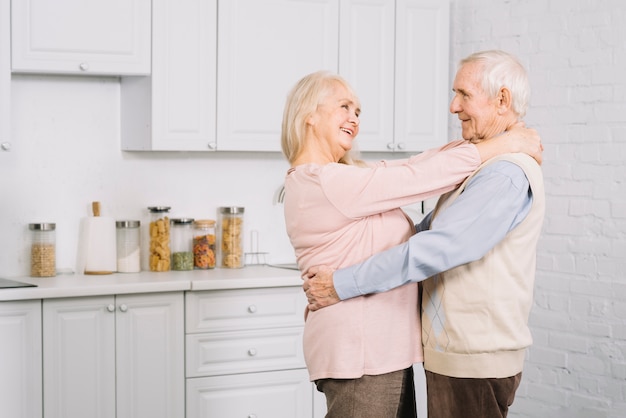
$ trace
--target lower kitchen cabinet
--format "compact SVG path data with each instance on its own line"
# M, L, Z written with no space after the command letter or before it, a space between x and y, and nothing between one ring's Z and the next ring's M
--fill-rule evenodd
M309 418L313 416L313 389L305 366L302 348L303 316L306 300L301 287L283 287L200 291L186 293L186 356L187 418L236 418L240 417Z
M167 418L184 416L184 300L182 292L51 299L43 301L43 405L45 418L84 418L88 417L109 418Z
M208 417L233 418L238 417L259 418L263 417L282 418L310 418L312 414L312 392L306 369L295 369L295 370L229 375L187 379L187 417Z
M42 418L42 351L41 322L41 300L0 302L0 416L15 418Z

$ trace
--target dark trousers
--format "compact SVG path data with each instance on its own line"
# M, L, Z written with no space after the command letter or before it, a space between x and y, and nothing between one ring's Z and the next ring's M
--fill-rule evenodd
M503 418L507 416L508 410L514 400L515 393L521 381L521 373L511 377L498 379L494 378L484 379L458 378L445 376L426 371L428 418Z
M326 398L327 406L326 418L417 418L413 368L411 367L403 370L380 375L366 375L357 379L322 379L315 382L319 391L323 392Z

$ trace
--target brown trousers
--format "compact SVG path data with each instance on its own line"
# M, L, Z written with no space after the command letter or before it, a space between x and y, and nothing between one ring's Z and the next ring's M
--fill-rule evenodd
M381 375L366 375L357 379L322 379L315 382L319 391L325 394L327 405L327 411L326 418L417 418L413 368L411 367L406 369Z
M503 418L507 416L509 407L513 404L516 391L521 381L521 373L511 377L498 379L494 378L485 379L455 378L441 375L426 371L428 418Z

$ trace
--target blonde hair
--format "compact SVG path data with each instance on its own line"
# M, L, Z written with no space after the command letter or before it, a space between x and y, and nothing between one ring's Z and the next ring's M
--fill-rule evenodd
M525 116L528 106L530 94L530 87L526 70L516 57L506 52L501 50L487 50L472 54L460 61L459 65L475 62L482 64L483 76L482 87L484 92L492 98L496 97L502 87L505 87L510 90L512 99L512 110L521 118Z
M289 162L293 163L303 150L306 131L306 120L332 92L334 87L337 83L343 86L356 99L357 97L349 83L339 75L326 71L318 71L305 76L292 88L287 97L283 115L281 134L281 144L282 152ZM360 164L360 162L348 153L338 162L349 164Z

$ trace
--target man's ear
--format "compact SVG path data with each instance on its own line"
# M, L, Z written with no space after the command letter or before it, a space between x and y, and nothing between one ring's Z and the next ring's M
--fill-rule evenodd
M502 87L498 93L497 100L498 98L498 103L499 113L503 114L510 110L512 105L512 98L510 90L506 87Z

